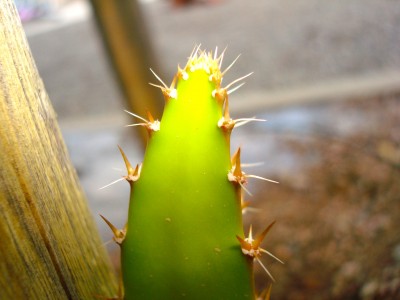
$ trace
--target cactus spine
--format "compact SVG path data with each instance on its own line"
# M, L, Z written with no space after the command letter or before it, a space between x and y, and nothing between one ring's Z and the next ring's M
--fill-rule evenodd
M243 238L242 213L242 200L243 186L249 176L242 172L240 164L240 148L230 159L230 133L235 126L253 119L232 120L229 115L228 89L240 80L235 81L226 87L221 87L221 81L225 72L220 71L223 56L200 51L198 46L193 52L184 68L179 69L170 87L159 79L166 102L161 122L154 120L150 113L144 123L134 124L146 127L149 133L149 139L144 160L142 166L132 167L121 149L129 174L124 178L132 185L127 226L124 230L119 230L110 225L114 233L114 240L121 245L121 257L125 299L255 299L253 279L253 260L260 256L259 246L269 227L258 239Z

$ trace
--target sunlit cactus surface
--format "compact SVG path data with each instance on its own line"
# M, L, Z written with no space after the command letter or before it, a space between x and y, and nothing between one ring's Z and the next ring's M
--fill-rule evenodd
M244 173L242 169L239 149L231 156L230 141L231 133L234 128L252 121L264 121L254 118L231 119L229 112L228 96L241 85L241 81L251 73L222 87L222 79L234 62L221 72L224 53L208 53L196 47L190 56L186 65L178 70L170 85L166 84L153 72L160 84L151 84L161 89L165 99L165 106L162 118L159 122L149 112L147 119L128 112L140 121L130 126L144 126L150 135L143 163L133 168L120 148L128 173L124 178L130 183L131 190L127 226L120 231L104 218L114 233L114 241L121 246L121 259L123 283L119 298L129 299L269 299L270 288L257 297L254 286L253 261L259 262L268 275L266 280L275 280L259 259L264 253L280 261L260 245L273 223L253 239L251 227L246 237L243 230L242 211L249 205L244 199L248 192L245 186L249 178L268 179Z

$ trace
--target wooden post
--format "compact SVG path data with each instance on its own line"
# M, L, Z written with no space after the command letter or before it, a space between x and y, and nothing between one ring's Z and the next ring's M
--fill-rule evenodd
M28 46L19 18L12 0L3 0L0 6L0 299L95 299L97 295L108 297L116 292L116 281L93 219L89 211L75 171L70 161L56 120L56 116L50 103L42 81L39 76Z
M136 0L120 0L116 1L104 0L91 0L91 2L98 27L109 55L109 58L113 66L128 105L133 112L146 118L148 110L155 118L160 118L164 101L159 89L152 87L147 83L152 82L159 84L149 70L150 67L155 68L155 60L151 49L146 27L146 23L143 19L139 5ZM143 145L147 143L147 131L143 128L140 129Z

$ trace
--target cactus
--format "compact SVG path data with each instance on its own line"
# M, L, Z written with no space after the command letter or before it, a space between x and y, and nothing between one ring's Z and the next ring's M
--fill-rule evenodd
M223 56L202 51L197 47L191 54L185 68L180 68L169 87L153 72L162 85L154 85L161 89L166 101L162 121L155 120L149 112L147 120L131 113L144 122L131 126L144 126L150 135L143 163L133 168L125 154L120 148L128 173L124 178L130 183L131 191L127 226L120 231L104 218L114 233L114 239L121 247L121 260L125 299L256 299L253 275L253 260L259 261L272 280L271 275L260 261L261 252L278 259L259 246L274 223L253 240L250 227L249 237L244 237L242 221L243 195L246 191L244 186L249 177L264 178L244 173L241 168L240 149L230 158L230 136L233 128L251 121L263 121L255 118L232 120L229 114L228 95L241 86L232 87L250 74L236 80L225 87L221 86L222 78L234 62L222 73L221 68Z

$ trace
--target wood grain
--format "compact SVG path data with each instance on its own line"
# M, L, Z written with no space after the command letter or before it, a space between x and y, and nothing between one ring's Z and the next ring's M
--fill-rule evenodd
M12 0L4 0L0 6L0 238L0 299L95 299L96 295L111 296L116 289L116 281L107 256L98 234L96 226L88 208L75 171L71 163L57 123L56 117L34 63L17 13Z

